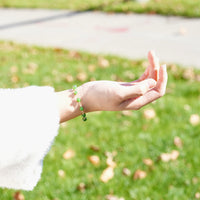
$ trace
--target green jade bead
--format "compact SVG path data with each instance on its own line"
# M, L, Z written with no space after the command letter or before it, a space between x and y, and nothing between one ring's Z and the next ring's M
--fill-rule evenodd
M77 89L77 85L74 85L73 88L73 90L76 90Z
M86 113L83 113L82 116L83 118L86 117Z
M76 91L74 91L74 95L75 95L79 92Z
M81 99L79 98L77 98L77 102L81 102Z
M80 108L80 111L83 111L84 110L82 105Z

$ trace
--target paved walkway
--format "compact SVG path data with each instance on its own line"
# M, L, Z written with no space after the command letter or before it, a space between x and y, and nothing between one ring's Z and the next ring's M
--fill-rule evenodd
M187 66L194 66L200 68L200 19L187 19L176 17L166 17L151 15L143 15L131 14L127 15L123 14L106 14L99 12L76 12L53 10L16 9L0 9L0 40L11 40L22 43L33 44L44 46L51 46L84 50L90 52L98 53L113 54L135 59L136 58L146 58L147 52L150 49L154 49L159 56L162 62L178 63Z

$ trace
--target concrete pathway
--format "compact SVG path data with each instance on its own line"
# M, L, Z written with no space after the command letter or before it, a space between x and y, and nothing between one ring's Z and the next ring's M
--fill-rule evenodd
M53 10L49 10L19 9L0 9L0 40L12 40L18 42L29 44L34 44L42 46L60 47L70 49L76 49L96 53L113 54L134 59L137 58L146 58L147 52L150 49L154 49L159 56L162 62L177 63L187 66L194 66L200 68L200 19L188 19L176 17L166 17L151 15L143 15L131 14L127 15L123 14L107 14L99 12L76 12Z

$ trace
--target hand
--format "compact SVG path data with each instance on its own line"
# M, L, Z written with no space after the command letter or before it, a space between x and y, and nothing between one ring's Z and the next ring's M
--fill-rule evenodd
M78 88L79 92L85 112L99 111L101 110L108 111L131 110L137 110L149 103L159 98L165 94L166 87L167 83L167 77L166 64L160 67L158 59L154 53L155 52L149 52L148 57L150 65L149 66L144 73L138 80L128 83L124 82L104 81L99 81L89 82L84 84Z

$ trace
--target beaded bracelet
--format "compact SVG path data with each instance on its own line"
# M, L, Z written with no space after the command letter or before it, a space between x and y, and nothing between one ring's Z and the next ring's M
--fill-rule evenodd
M87 121L86 112L85 114L84 109L82 105L81 100L82 99L78 98L76 100L78 103L80 107L81 114L82 118L83 121ZM77 85L74 85L73 87L73 91L74 95L77 95L78 93L76 89L77 89Z

